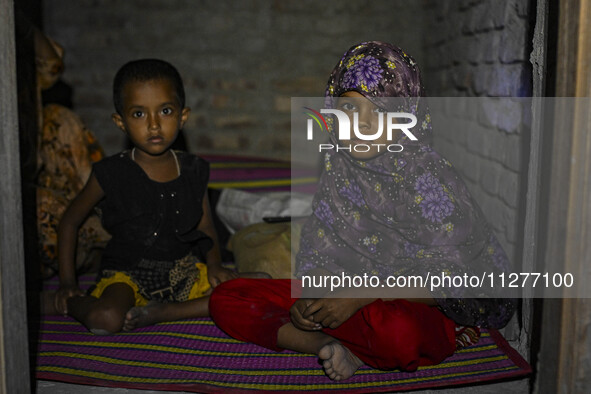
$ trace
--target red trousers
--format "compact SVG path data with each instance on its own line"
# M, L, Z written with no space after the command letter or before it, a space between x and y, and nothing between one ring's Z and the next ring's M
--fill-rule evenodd
M389 301L377 300L361 309L345 322L335 329L325 328L323 332L339 340L366 364L374 368L387 370L394 369L413 371L419 366L437 364L454 353L456 348L455 339L455 323L436 308L424 304L400 300ZM280 279L248 279L240 278L225 282L214 289L210 299L210 313L216 324L229 335L237 339L278 351L283 350L277 346L278 329L290 321L290 308L297 299L291 298L291 281Z

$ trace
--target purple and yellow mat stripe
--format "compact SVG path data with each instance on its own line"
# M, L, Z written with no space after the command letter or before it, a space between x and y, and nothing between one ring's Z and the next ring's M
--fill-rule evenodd
M161 324L111 336L94 336L76 321L60 316L47 316L42 323L38 346L37 379L52 380L91 385L159 390L180 390L200 392L287 391L332 392L373 392L394 391L462 384L522 376L530 372L529 366L506 342L496 331L484 331L481 339L477 345L459 351L439 365L419 368L417 372L381 371L363 367L351 378L342 382L333 382L324 375L316 357L287 351L277 353L255 345L234 340L218 329L210 319L197 319Z
M298 192L311 193L315 192L317 180L316 171L304 169L292 169L291 163L287 161L271 160L256 158L216 155L206 155L202 156L210 163L210 174L209 187L216 189L229 188L239 189L252 192L285 191L293 190Z

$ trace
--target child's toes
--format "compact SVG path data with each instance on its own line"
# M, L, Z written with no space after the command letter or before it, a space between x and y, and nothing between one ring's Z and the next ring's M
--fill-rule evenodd
M122 330L125 331L131 331L135 329L138 323L140 315L141 315L141 309L137 307L133 307L126 313Z

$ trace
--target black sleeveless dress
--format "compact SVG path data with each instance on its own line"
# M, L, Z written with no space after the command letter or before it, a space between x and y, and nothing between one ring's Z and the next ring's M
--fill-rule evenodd
M184 152L176 152L179 163L180 176L168 182L158 182L151 180L139 165L132 160L127 150L94 164L93 171L106 196L97 206L104 228L113 235L104 252L98 280L118 272L126 273L138 286L140 294L149 300L154 299L161 301L183 301L192 285L199 277L199 271L195 266L195 262L204 260L205 253L213 246L212 240L197 228L203 215L202 206L209 176L209 164L197 156Z

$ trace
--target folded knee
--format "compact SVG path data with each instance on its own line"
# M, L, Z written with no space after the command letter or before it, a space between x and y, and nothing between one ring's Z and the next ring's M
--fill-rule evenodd
M98 335L104 335L116 333L122 330L124 319L124 315L122 315L120 311L115 308L109 307L93 307L86 317L85 324L90 331Z
M265 318L270 310L276 311L277 308L273 302L269 300L270 297L268 288L261 287L264 279L253 279L239 278L222 283L215 288L210 297L209 306L210 315L218 326L227 332L240 321L249 321L254 322Z
M239 279L229 280L216 286L210 297L209 306L209 311L212 318L218 325L223 324L226 318L231 318L229 311L235 307L237 292L239 292L240 286L235 283L239 281Z

